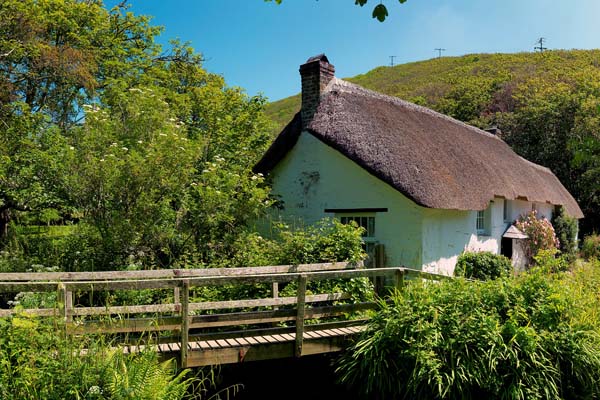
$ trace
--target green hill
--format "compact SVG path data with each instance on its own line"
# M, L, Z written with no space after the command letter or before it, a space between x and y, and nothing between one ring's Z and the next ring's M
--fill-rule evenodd
M480 127L498 126L502 132L502 138L524 157L552 169L580 203L585 214L584 230L600 230L600 137L600 50L556 50L539 53L493 54L472 54L459 57L445 57L388 67L379 67L364 74L346 79L366 88L414 102ZM300 96L296 95L267 105L267 113L276 124L275 132L279 132L300 108Z

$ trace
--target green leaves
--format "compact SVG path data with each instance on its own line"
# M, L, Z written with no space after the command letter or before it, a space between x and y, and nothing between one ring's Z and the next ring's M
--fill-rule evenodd
M372 16L373 18L377 18L380 22L383 22L388 15L388 13L387 8L382 4L378 4L373 10Z
M350 385L367 398L436 398L440 399L481 398L527 399L534 398L594 398L600 393L600 321L596 312L600 274L595 263L562 275L547 275L539 271L513 278L504 278L483 282L469 282L459 279L435 283L412 281L403 290L380 302L380 309L372 319L366 332L342 357L336 371L342 382Z
M372 17L378 19L378 21L383 22L388 15L388 11L386 7L381 0L380 4L375 6L372 12ZM369 2L367 0L355 0L355 5L362 7ZM271 2L273 1L278 4L282 4L282 0L263 0L266 2ZM399 0L399 3L402 4L408 0Z

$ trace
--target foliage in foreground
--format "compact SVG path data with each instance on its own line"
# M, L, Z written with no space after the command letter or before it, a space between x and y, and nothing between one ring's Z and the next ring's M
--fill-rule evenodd
M55 321L45 321L22 314L14 317L0 319L0 398L8 400L41 399L137 399L173 400L186 398L190 386L201 382L195 377L188 378L189 369L177 373L173 361L159 362L155 352L148 351L135 355L126 355L110 348L108 344L92 338L68 337L61 335L61 325ZM81 349L86 349L86 356L80 356Z
M381 303L381 309L371 322L363 337L342 358L337 369L341 381L354 387L369 398L436 398L571 399L596 398L600 395L600 316L597 312L597 300L600 293L600 263L596 261L579 267L570 273L550 274L541 267L516 278L507 278L481 282L469 282L459 279L442 283L412 282L401 292L396 292L391 298L391 303Z
M508 276L512 270L512 266L511 262L507 257L490 252L464 252L458 258L455 270L455 276L461 276L481 280L488 280Z

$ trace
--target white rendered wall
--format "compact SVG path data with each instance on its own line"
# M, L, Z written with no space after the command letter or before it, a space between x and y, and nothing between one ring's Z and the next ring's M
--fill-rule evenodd
M334 213L324 213L325 209L387 208L388 212L379 212L375 214L375 238L386 247L387 265L420 268L422 264L421 257L421 228L424 208L417 205L392 187L373 176L349 159L308 133L302 132L296 145L272 171L272 193L280 197L283 202L284 210L273 212L273 217L279 217L290 223L300 223L311 224L326 216L334 217Z
M486 211L486 232L482 234L477 234L476 225L477 211L467 211L432 209L427 209L424 220L423 233L423 269L427 271L449 275L453 274L458 256L465 251L489 251L495 253L500 253L500 243L502 235L506 229L506 225L503 220L503 199L494 199Z
M295 225L312 224L325 216L334 217L335 213L326 213L324 209L345 209L388 208L387 212L375 213L375 237L380 243L385 245L387 258L386 264L390 266L406 266L449 275L453 274L458 255L464 251L489 251L499 254L502 235L509 225L522 214L531 211L533 203L519 200L509 201L508 218L506 222L503 215L504 199L495 197L486 211L486 234L476 234L476 211L465 211L423 208L419 206L390 186L373 176L349 159L308 133L303 132L294 147L272 171L272 193L280 198L284 208L273 212L271 216ZM545 203L536 203L539 214L551 218L553 206Z

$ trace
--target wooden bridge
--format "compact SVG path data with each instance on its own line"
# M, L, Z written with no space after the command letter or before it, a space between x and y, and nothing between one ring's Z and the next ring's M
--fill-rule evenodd
M23 309L0 309L0 317L5 317L21 312L42 317L60 317L65 319L67 333L76 335L101 333L114 334L117 344L127 353L140 351L147 346L152 346L164 358L177 358L181 367L189 367L233 363L308 355L340 351L363 330L370 310L376 309L378 302L356 300L353 293L334 291L330 293L311 293L310 282L367 278L380 283L385 279L393 287L402 288L406 275L430 279L443 279L448 277L399 267L369 268L347 263L318 264L218 269L189 269L97 272L0 273L0 293L37 292L55 292L58 298L54 308ZM159 304L107 305L103 306L81 305L92 298L98 299L98 294L120 290L132 291L147 290L157 292L164 303ZM226 287L236 289L240 298L218 301L199 301L201 288L212 289ZM296 285L295 296L279 297L280 285ZM268 293L260 298L249 298L245 293L262 293ZM380 294L384 289L378 284Z

